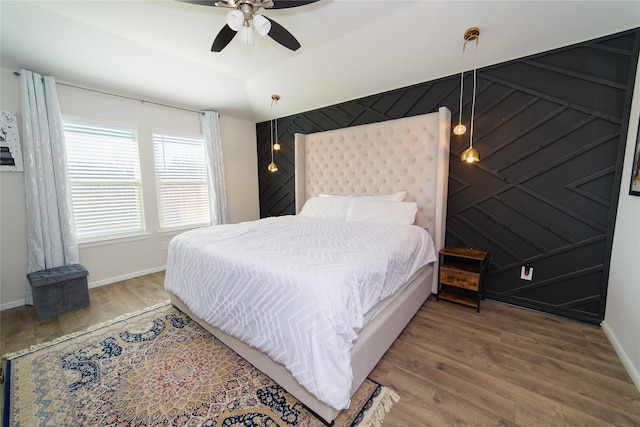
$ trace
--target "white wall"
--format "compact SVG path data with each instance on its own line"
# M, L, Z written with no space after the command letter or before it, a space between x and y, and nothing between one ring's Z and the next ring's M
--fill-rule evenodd
M103 121L137 125L138 131L143 197L147 236L137 239L111 241L107 244L81 245L79 253L80 261L89 271L89 286L97 286L165 269L167 252L162 246L176 234L159 234L151 128L159 128L200 134L199 113L186 111L65 86L59 84L57 88L63 115L96 119ZM0 308L4 309L23 305L27 271L26 222L26 212L24 190L24 174L19 172L0 172ZM259 207L255 123L223 116L220 121L230 222L240 222L259 218ZM0 76L0 106L3 111L13 111L19 113L19 79L12 74L14 70L2 68Z
M613 345L635 384L640 390L640 196L629 195L628 192L640 115L640 66L637 71L628 132L621 186L612 252L606 307L605 319L601 326Z

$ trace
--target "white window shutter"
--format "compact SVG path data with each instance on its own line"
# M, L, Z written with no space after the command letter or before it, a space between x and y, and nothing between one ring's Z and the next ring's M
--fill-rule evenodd
M204 142L202 135L190 135L154 130L153 136L160 221L161 230L167 230L207 226L211 224L207 180L207 172Z
M63 125L67 155L68 172L72 194L74 215L78 242L84 242L102 240L141 234L145 231L137 138L135 129L126 127L71 121L65 121Z

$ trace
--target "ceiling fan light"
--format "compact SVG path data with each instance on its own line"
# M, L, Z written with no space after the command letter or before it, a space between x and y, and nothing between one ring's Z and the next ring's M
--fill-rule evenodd
M243 27L244 21L244 16L242 12L238 10L233 10L228 13L226 17L226 22L229 27L233 30L237 32Z
M271 29L271 23L268 19L261 15L255 15L253 18L254 27L257 32L263 37L267 35Z
M249 26L242 26L238 33L239 39L243 42L250 45L253 44L253 32L251 27Z

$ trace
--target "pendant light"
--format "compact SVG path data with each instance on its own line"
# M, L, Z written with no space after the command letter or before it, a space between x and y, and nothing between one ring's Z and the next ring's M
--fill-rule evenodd
M280 151L280 145L277 140L277 119L271 119L270 122L270 132L271 156L271 162L268 166L268 170L273 173L278 172L278 167L274 160L274 151ZM276 94L272 94L271 97L272 100L271 105L272 106L278 102L280 98L280 96ZM274 121L275 123L275 138L274 135Z
M281 147L278 141L278 123L277 118L274 119L275 125L274 139L273 150L276 151L280 151Z
M277 152L278 151L279 151L281 147L278 141L278 122L277 118L272 119L275 123L275 130L274 135L273 150ZM280 97L280 96L276 94L272 94L271 99L272 97L272 101L271 105L272 107L279 101Z
M473 85L472 102L470 122L469 147L461 153L461 160L468 163L473 163L479 161L480 157L478 151L473 148L473 141L474 121L476 94L477 80L476 57L477 43L478 45L480 31L478 27L470 27L464 32L463 57L463 63L464 61L464 54L467 42L475 40L476 47L474 48L473 65ZM454 129L453 131L455 135L463 135L466 131L466 127L461 123L463 102L463 87L464 67L462 67L461 76L459 123Z
M461 62L460 85L459 108L459 123L454 127L453 132L456 135L460 136L466 133L466 126L462 123L463 103L464 81L464 54L466 42L465 40L461 57Z

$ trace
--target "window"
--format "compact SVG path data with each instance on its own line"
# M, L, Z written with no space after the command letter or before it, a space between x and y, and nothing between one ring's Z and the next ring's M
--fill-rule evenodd
M154 130L153 135L160 222L161 229L166 230L206 226L211 224L209 204L206 158L204 142L202 135L191 135L171 133Z
M144 221L137 138L135 128L66 120L63 125L67 155L68 168L77 236L79 242L95 241L141 234L145 231Z

